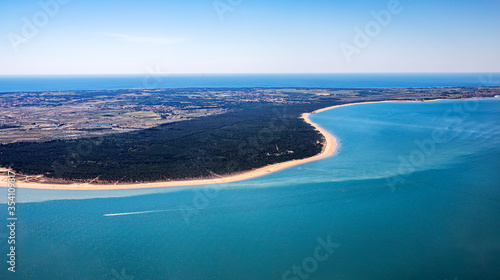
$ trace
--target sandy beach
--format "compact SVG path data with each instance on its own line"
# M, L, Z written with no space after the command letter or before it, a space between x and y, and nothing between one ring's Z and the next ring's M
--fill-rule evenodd
M304 113L301 117L308 123L312 125L317 130L325 137L325 142L321 153L309 158L279 163L240 173L221 177L220 178L200 179L177 181L170 181L147 183L101 184L79 183L70 183L66 184L62 183L53 184L36 182L36 179L42 177L41 175L37 176L29 176L34 182L25 182L21 180L16 180L16 187L21 188L42 189L65 190L106 190L129 189L155 188L166 187L191 186L199 185L218 184L240 181L258 177L294 166L313 161L319 160L332 155L335 153L337 146L336 138L318 125L310 120L309 113ZM4 173L8 170L0 167L0 177L1 187L6 187L8 178Z

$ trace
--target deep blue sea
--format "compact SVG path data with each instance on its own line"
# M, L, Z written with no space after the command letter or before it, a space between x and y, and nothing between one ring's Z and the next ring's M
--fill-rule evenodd
M150 73L141 75L100 75L96 76L88 75L81 76L77 75L57 76L0 76L0 92L33 91L93 90L143 88L172 88L201 87L308 87L331 88L388 88L411 87L436 87L459 86L500 86L500 73L426 73L416 74L412 73L386 74L240 74L170 75Z
M218 280L253 279L344 279L500 279L500 98L491 99L405 103L399 102L355 105L338 108L312 115L311 119L335 135L341 143L337 154L326 159L297 166L250 180L219 185L141 190L99 191L57 191L18 189L16 241L17 254L16 273L7 272L8 243L6 189L0 188L0 217L6 225L0 226L0 279L118 279L214 279ZM369 82L354 87L368 86Z

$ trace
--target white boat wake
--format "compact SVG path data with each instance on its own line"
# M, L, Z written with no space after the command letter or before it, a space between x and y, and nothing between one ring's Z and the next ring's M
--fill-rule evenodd
M173 210L153 210L149 211L131 212L117 213L107 214L102 215L105 217L119 216L130 215L132 215L146 214L150 213L167 212L179 211L182 209L177 209Z

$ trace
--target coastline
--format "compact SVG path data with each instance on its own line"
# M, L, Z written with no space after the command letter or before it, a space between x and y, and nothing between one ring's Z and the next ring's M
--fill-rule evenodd
M338 142L336 138L317 124L311 121L309 117L312 114L323 112L331 109L348 106L363 104L383 103L394 102L428 102L446 100L450 99L434 99L430 100L417 101L409 100L390 100L366 102L358 102L331 106L316 110L311 113L304 113L300 116L304 121L311 125L325 137L325 143L321 153L308 158L273 164L252 170L225 176L218 178L183 180L165 181L146 183L103 184L79 183L48 183L28 182L16 181L16 188L40 189L53 190L114 190L137 189L175 187L205 185L227 183L241 181L258 177L294 166L322 159L330 156L334 154L338 147ZM0 182L6 185L0 185L0 187L6 187L8 178L4 175L0 175ZM0 171L7 172L6 168L0 168Z
M311 125L325 137L325 142L321 153L309 158L278 163L266 166L252 170L225 176L218 178L169 181L165 181L146 183L103 184L77 183L57 184L29 182L16 181L16 188L40 189L53 190L112 190L135 189L173 187L190 186L216 184L227 183L241 181L262 176L274 172L298 165L322 159L330 156L335 153L337 146L337 139L317 124L311 121L309 117L310 113L304 113L300 116L304 121ZM6 187L8 178L4 175L0 175L1 187ZM0 171L8 171L4 168L0 168Z
M383 103L400 102L406 102L411 103L416 102L414 103L427 102L439 101L448 100L455 100L453 99L431 99L429 100L416 101L414 100L389 100L379 101L359 102L349 103L345 104L337 105L332 106L319 109L312 112L313 113L320 113L324 111L336 108L354 105L365 104Z

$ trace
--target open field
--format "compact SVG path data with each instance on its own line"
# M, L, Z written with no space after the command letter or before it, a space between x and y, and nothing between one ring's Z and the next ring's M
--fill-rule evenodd
M0 143L9 143L25 141L47 141L59 139L71 139L106 135L134 131L154 127L158 125L192 119L199 117L221 114L240 109L247 104L262 103L275 104L334 103L348 103L366 100L397 99L408 99L459 98L482 96L492 96L499 93L498 87L459 87L454 88L376 89L335 89L271 88L217 89L178 89L130 90L74 91L52 92L22 92L0 93L0 107L2 111L0 118Z

